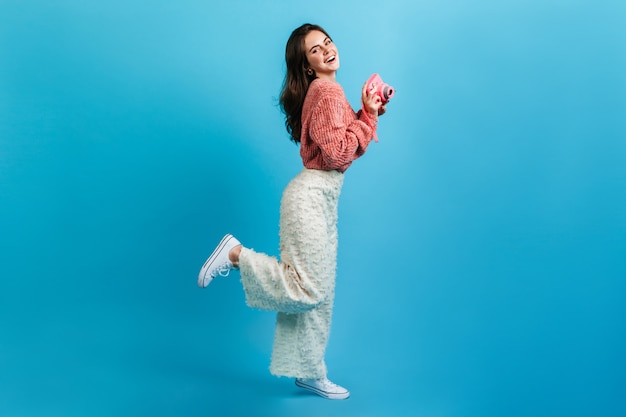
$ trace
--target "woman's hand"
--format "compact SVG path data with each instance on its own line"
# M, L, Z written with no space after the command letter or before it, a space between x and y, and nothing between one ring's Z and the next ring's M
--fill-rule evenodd
M367 82L363 85L362 92L362 99L363 109L372 115L376 116L384 114L386 110L381 98L376 93L376 88L373 84L368 88Z

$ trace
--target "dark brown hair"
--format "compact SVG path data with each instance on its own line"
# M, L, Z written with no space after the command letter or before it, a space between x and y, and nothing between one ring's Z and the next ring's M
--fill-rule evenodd
M280 97L280 107L286 117L285 124L291 140L296 143L300 142L302 124L301 117L304 100L310 84L317 76L313 73L308 75L307 70L309 65L304 46L304 39L309 32L317 30L330 37L324 29L317 25L306 23L294 30L287 41L285 53L286 69L286 73Z

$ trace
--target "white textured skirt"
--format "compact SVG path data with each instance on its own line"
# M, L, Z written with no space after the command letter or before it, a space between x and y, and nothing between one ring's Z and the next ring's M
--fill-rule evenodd
M324 357L330 330L335 285L337 242L337 223L338 201L343 181L343 174L336 171L324 171L304 168L288 185L283 192L280 210L280 259L243 247L240 255L239 266L247 303L250 307L278 311L270 371L276 375L303 378L322 378L326 376Z

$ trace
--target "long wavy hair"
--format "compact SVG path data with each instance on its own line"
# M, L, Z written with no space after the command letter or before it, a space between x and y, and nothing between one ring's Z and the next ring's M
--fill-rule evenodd
M280 108L286 117L285 124L287 131L290 135L290 139L296 144L300 143L302 123L301 118L303 103L310 84L316 77L315 73L308 74L307 70L309 63L306 57L306 52L304 46L304 39L309 32L317 30L321 32L330 38L327 32L321 27L317 25L307 23L295 29L290 36L287 42L285 51L286 73L280 97Z

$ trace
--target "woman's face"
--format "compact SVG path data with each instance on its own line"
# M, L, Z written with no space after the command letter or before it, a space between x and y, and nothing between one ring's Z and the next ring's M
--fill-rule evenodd
M313 70L318 78L328 79L335 82L335 74L340 65L339 56L337 49L335 45L330 38L321 31L313 30L306 35L304 39L304 45L306 57L309 63L309 68Z

